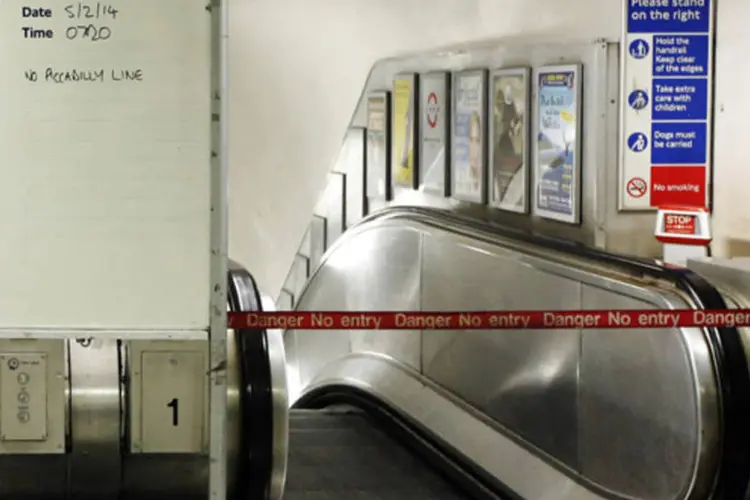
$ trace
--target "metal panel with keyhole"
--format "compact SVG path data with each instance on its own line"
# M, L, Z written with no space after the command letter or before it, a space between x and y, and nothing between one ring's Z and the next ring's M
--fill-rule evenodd
M207 449L208 358L206 343L201 341L131 341L130 345L131 373L131 417L130 421L131 453L204 453Z

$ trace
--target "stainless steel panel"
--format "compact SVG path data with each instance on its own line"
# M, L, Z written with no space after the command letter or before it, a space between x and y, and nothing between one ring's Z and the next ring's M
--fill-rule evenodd
M687 263L688 268L700 274L705 278L722 293L730 308L750 308L750 257L725 258L709 257L700 259L689 259ZM744 347L745 355L750 362L750 328L739 328Z
M240 437L242 432L243 418L241 397L244 387L241 378L241 368L235 330L229 329L227 333L227 400L226 417L227 441L226 445L227 455L227 487L230 494L237 492L239 477L247 473L238 467L242 444ZM207 469L206 457L200 455L198 467Z
M559 463L542 465L539 469L578 475L583 483L621 495L660 499L705 499L715 475L721 410L710 354L700 329L664 330L650 332L577 331L429 332L422 333L423 383L437 384L457 398L456 404L471 414L483 415L500 436L512 434L504 447L493 450L496 468L516 459L519 451L540 448ZM409 309L416 293L421 310L577 309L619 307L692 308L692 304L668 283L658 283L586 261L466 228L437 216L437 212L388 208L352 230L333 247L304 292L300 309L312 310ZM389 360L387 365L407 372L415 357L400 334L388 338L388 332L343 332L288 332L287 345L296 349L297 362L291 367L302 375L296 391L335 380L390 394L394 391L388 369L377 374L356 368L367 359ZM531 498L561 498L561 484L550 481L543 486L536 481ZM447 442L461 450L470 449L476 427L459 436L451 433ZM421 263L408 249L421 250ZM430 419L431 425L446 425Z
M300 395L303 386L301 378L299 374L299 357L297 354L297 335L295 331L291 330L287 330L283 332L283 340L286 359L286 370L287 392L290 405L297 400ZM305 358L310 358L308 354L303 352Z
M339 384L352 385L372 394L396 408L444 441L453 445L456 451L493 477L501 478L505 485L526 500L591 500L603 498L564 473L552 467L543 459L497 431L481 414L467 410L463 403L429 380L420 376L418 372L385 358L371 354L358 354L334 362L326 366L309 386L310 390L320 387Z
M580 374L580 454L581 472L588 478L611 489L637 498L664 499L677 498L689 482L701 435L691 358L683 339L683 332L677 329L616 329L604 331L589 330L583 332ZM653 304L590 286L583 286L584 308L594 310L625 309L655 309Z
M286 374L286 354L284 348L283 331L270 328L267 332L267 339L272 386L271 391L273 403L273 451L272 464L273 468L266 500L281 500L283 493L287 473L288 445L289 441L288 386ZM270 297L263 295L262 300L263 310L268 311L276 310Z
M284 283L282 289L290 292L294 297L298 296L305 287L309 274L309 259L299 254L295 255L295 256Z
M105 498L117 498L121 484L121 414L124 402L120 384L119 353L116 339L108 340L98 338L70 342L69 351L71 370L71 440L69 493L76 498L98 500Z
M328 246L326 228L327 230L327 223L325 218L317 216L313 216L308 230L310 235L310 267L312 272L318 267Z
M298 253L303 256L308 258L312 258L311 231L312 231L309 226L303 237Z
M365 129L356 127L347 132L336 169L346 174L346 222L346 227L350 227L360 221L364 215L365 195L364 175L365 171Z
M576 330L536 331L532 330L488 331L442 331L425 332L423 342L424 374L453 392L527 441L572 467L576 467L577 451L577 408L576 393L579 340L580 333ZM496 251L490 254L485 245L445 235L425 237L423 245L422 294L422 311L580 309L580 284L519 263L510 252Z
M411 229L394 229L379 232L371 231L362 233L357 239L357 247L340 250L342 266L339 271L347 276L347 281L351 284L346 293L345 310L364 311L391 310L420 311L420 233ZM379 330L375 331L352 331L350 337L352 352L376 352L391 356L412 367L420 368L420 332L416 330Z
M282 289L276 302L277 308L280 311L288 311L293 309L294 299L294 295L286 289Z
M749 305L748 300L750 297L750 257L744 257L726 258L710 257L703 258L689 259L687 263L687 267L702 275L714 285L728 291L733 296L739 298L743 301L743 307Z
M414 230L393 227L377 231L362 231L347 240L347 246L334 247L326 257L325 265L320 268L296 306L297 310L323 311L328 310L419 310L419 279L420 233ZM287 350L294 351L298 354L296 369L301 382L304 386L315 373L327 363L353 352L373 351L392 356L411 366L419 367L420 335L419 331L338 331L334 332L286 331ZM321 335L325 335L325 341L320 341Z
M368 213L373 213L384 208L388 206L388 202L378 198L368 198Z
M299 296L304 288L310 275L310 266L309 259L299 254L295 256L288 281L288 286L285 286L285 289L290 290L294 296Z
M209 458L204 454L123 454L121 446L128 418L133 418L125 404L126 379L119 372L128 364L127 351L119 348L117 339L93 338L67 342L69 372L65 377L71 383L66 395L70 401L69 448L66 455L0 455L0 495L5 499L22 499L37 498L47 500L86 499L157 500L166 496L200 500L205 499L208 486ZM268 341L271 356L274 406L274 473L269 500L278 500L280 496L279 478L285 469L287 403L283 345L278 331L270 331ZM227 358L227 478L230 491L236 491L238 477L246 472L237 469L241 443L239 439L242 423L238 353L235 348L234 331L229 331Z
M346 175L338 172L334 172L328 175L328 181L324 193L315 210L317 216L325 218L326 222L326 243L328 249L341 235L345 229L344 227L346 218L345 209L346 205L345 201L346 197Z
M205 500L208 486L209 460L205 454L156 454L141 453L124 455L122 463L122 480L118 500L154 500L171 497L189 500ZM227 418L226 422L227 434L227 487L231 496L237 492L239 476L247 473L238 469L238 460L241 449L240 435L243 415L240 401L241 389L240 370L234 330L228 330L227 359Z

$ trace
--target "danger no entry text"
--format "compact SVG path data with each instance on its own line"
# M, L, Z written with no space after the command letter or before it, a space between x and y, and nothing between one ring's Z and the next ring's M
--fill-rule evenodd
M385 321L383 315L360 313L329 315L324 313L315 313L269 317L250 313L246 317L245 328L270 328L287 329L306 328L319 329L332 328L355 329L380 329L386 326L399 329L466 329L483 327L500 329L517 328L521 329L538 327L547 328L595 328L608 322L621 326L630 326L633 318L614 312L605 314L596 312L573 315L563 315L551 312L541 312L541 325L533 325L533 318L527 314L474 314L468 313L446 313L416 314L394 313L391 321ZM679 320L680 315L661 312L650 312L637 315L635 323L641 327L654 327L675 326Z
M691 310L550 311L454 312L431 312L427 313L407 312L330 312L230 313L228 320L230 328L251 329L241 334L252 335L252 330L270 328L304 330L430 330L471 329L494 330L548 329L671 328L690 326L750 326L750 310L717 310L713 311Z

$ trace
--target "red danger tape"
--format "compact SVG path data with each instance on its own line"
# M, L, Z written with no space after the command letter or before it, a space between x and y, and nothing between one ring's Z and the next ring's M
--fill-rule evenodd
M666 328L687 327L739 327L750 326L750 308L729 310L613 310L591 311L488 311L466 312L279 312L229 313L228 322L230 328L260 328L310 330L441 330L472 329L487 330L554 329Z

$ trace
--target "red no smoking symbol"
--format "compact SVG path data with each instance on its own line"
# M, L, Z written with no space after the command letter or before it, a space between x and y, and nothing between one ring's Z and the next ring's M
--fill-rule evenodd
M639 198L643 197L646 193L647 189L647 184L645 180L639 177L635 177L630 179L627 183L626 188L628 194L633 198Z
M430 128L435 128L438 122L438 118L439 108L438 98L435 92L431 92L428 96L427 101L427 121Z

